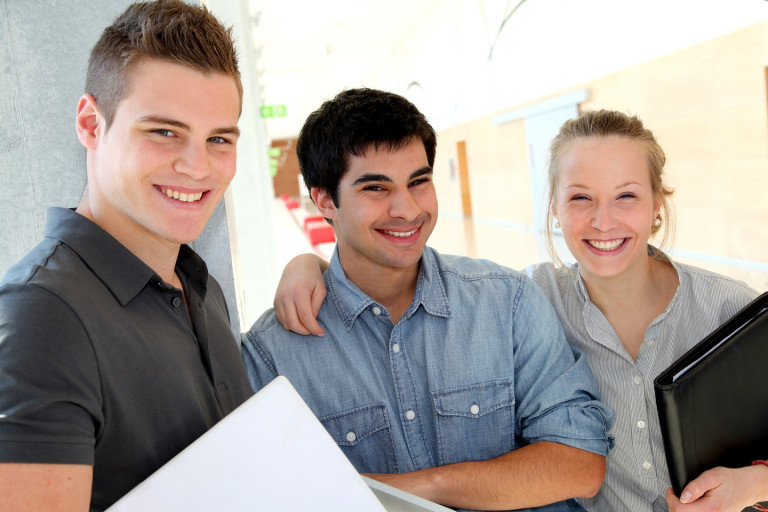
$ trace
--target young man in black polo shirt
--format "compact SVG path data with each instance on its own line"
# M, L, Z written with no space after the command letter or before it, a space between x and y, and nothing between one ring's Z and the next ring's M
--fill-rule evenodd
M188 445L252 394L229 323L225 301L219 285L208 274L204 262L186 245L200 234L234 175L242 90L232 35L206 9L175 0L164 0L131 5L103 34L91 53L85 93L78 102L76 121L77 136L87 151L87 186L77 210L49 209L46 239L9 271L0 284L0 510L103 510Z

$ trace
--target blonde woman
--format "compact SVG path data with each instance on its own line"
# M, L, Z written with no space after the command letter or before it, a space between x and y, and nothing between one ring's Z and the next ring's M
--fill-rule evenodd
M674 262L662 250L671 233L670 189L664 184L663 173L666 156L654 136L638 118L614 111L586 112L564 124L550 146L549 187L549 244L554 262L530 266L526 272L542 288L556 310L569 342L583 351L599 384L601 399L617 412L613 431L617 445L609 454L605 481L596 497L578 501L590 511L738 511L768 498L768 468L762 460L746 468L712 468L693 480L677 498L671 490L657 412L653 384L654 378L680 356L758 295L745 284L699 268ZM287 265L274 303L282 323L289 329L306 334L323 334L314 317L325 295L316 257L302 255ZM560 228L566 244L577 263L564 265L552 248L552 226ZM658 249L648 242L653 234L663 242ZM758 460L767 454L754 454Z

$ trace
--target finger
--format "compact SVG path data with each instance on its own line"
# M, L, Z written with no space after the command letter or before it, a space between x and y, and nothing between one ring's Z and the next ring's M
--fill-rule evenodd
M301 335L309 335L310 331L302 324L297 313L295 303L291 301L285 302L278 302L277 299L273 305L277 320L282 325L284 329L294 332Z
M323 286L317 286L314 290L311 296L311 305L312 311L316 317L319 313L319 312L327 294L327 289Z
M703 473L695 479L688 483L681 493L680 500L684 504L694 502L711 490L715 488L721 483L721 479L717 477L717 471L709 470Z
M306 329L314 335L320 337L324 336L324 330L317 320L317 317L326 295L325 287L321 288L315 288L311 296L309 305L305 307L303 303L299 308L299 317L301 322Z
M672 487L668 487L665 497L670 511L676 511L681 504L681 503L677 496L674 493Z

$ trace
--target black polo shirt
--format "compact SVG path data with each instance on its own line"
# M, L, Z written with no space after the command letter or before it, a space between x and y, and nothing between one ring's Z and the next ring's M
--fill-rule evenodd
M163 283L157 274L96 224L71 210L55 208L49 210L45 239L7 273L0 284L0 462L21 462L86 464L95 466L91 510L103 510L179 452L252 394L235 338L231 330L224 295L201 258L185 245L181 249L176 266L190 304L188 313L181 291Z

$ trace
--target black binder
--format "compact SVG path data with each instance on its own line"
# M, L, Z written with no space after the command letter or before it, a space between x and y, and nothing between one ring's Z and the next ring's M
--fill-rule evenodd
M667 462L674 491L678 497L686 484L706 470L717 466L732 467L749 466L752 460L768 458L768 292L761 295L692 348L654 380L657 405Z

